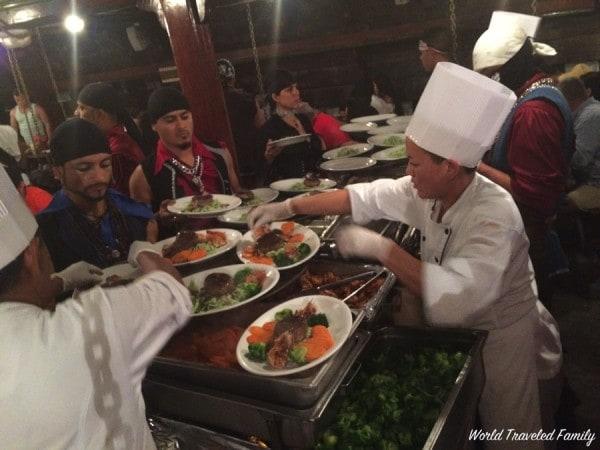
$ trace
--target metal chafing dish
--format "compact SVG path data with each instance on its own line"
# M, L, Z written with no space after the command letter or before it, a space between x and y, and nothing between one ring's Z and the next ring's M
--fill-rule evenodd
M482 350L487 332L462 330L402 328L384 328L372 334L363 330L358 330L348 343L352 347L336 370L336 376L332 378L314 404L304 409L293 408L272 403L266 399L259 400L185 383L173 383L173 379L152 377L145 381L144 392L149 411L188 422L195 423L236 436L257 436L272 448L300 449L312 447L320 434L334 419L347 390L352 388L354 377L361 369L361 363L381 345L391 341L409 349L427 346L457 349L469 355L452 388L424 447L428 449L458 449L464 447L468 431L473 424L484 381Z

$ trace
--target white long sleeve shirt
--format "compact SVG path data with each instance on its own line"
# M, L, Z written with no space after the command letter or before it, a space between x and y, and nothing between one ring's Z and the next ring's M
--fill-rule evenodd
M105 289L97 288L85 292L77 299L70 299L57 305L53 313L28 304L8 302L0 303L0 439L4 448L31 449L154 449L155 445L145 420L145 406L141 392L142 380L151 361L172 335L186 323L192 310L188 290L165 272L153 272L126 286Z

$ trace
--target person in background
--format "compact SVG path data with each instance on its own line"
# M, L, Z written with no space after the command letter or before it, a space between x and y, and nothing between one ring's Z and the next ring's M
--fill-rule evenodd
M61 181L62 189L56 193L50 205L37 215L41 233L57 270L61 270L78 261L84 261L103 268L125 261L130 245L137 240L157 241L158 227L151 210L145 205L134 201L115 190L109 188L112 178L110 149L105 134L89 121L74 117L62 123L56 130L50 145L54 174Z
M574 114L575 144L575 152L571 160L571 171L578 185L576 189L568 193L567 198L576 209L587 211L600 208L600 102L590 95L591 91L583 83L579 78L566 78L560 82L559 87L567 100Z
M321 111L315 109L306 102L301 102L299 106L296 110L299 113L308 116L311 121L314 131L322 140L324 144L325 150L337 148L346 144L351 144L355 143L349 135L340 129L341 123L334 117Z
M495 11L488 29L477 41L473 50L473 68L482 74L496 78L519 97L516 105L503 126L490 154L478 167L479 172L504 188L512 194L522 216L530 243L529 252L535 271L540 300L549 308L554 288L549 274L561 269L552 267L552 262L560 252L560 244L551 232L551 224L557 212L560 200L566 189L569 165L574 146L573 118L568 104L552 78L538 68L534 55L551 55L557 53L551 47L531 40L529 36L534 36L541 19L534 16L501 12L506 19L500 26L495 19Z
M21 135L27 145L32 151L36 151L46 148L48 143L52 136L52 130L48 116L44 109L39 105L30 102L26 95L18 91L14 91L13 95L16 105L10 112L10 124L13 129Z
M143 139L146 144L146 146L142 148L146 157L150 156L155 152L156 146L158 142L158 136L156 132L152 129L152 124L150 116L147 110L139 110L133 115L133 119L135 123L143 137Z
M0 216L0 342L2 385L0 392L0 434L4 448L60 449L154 449L155 445L147 424L141 386L146 370L162 347L189 319L192 306L188 289L182 284L180 276L168 261L138 245L132 247L130 261L138 263L143 276L130 284L108 289L97 287L59 303L55 300L59 294L102 281L101 270L81 261L57 273L35 221L0 166L0 184L7 187L0 190L0 204L6 206L7 213Z
M580 77L587 89L590 89L591 94L595 99L600 101L600 72L596 71L597 72L592 72L585 74Z
M373 93L373 83L365 79L355 84L350 94L346 104L345 110L342 114L346 116L346 121L351 121L353 118L378 114L378 112L371 104Z
M378 114L385 114L394 113L396 108L397 98L395 89L391 81L388 76L382 73L376 73L374 76L372 81L373 85L373 93L371 97L371 101L370 106L376 110Z
M574 65L569 71L560 74L558 78L558 83L568 78L580 78L585 75L592 72L592 70L587 64L582 63Z
M80 118L91 122L104 132L107 137L112 157L112 169L115 189L125 195L129 196L129 180L134 170L144 159L144 153L142 149L145 144L141 133L121 103L121 95L111 84L98 82L86 85L79 94L74 115Z
M311 121L305 114L296 114L296 109L300 104L300 94L296 80L290 72L279 69L274 73L268 89L268 99L271 104L273 114L260 130L259 148L265 149L263 159L265 183L269 183L276 180L289 178L304 177L306 173L315 169L323 150L323 145L320 139L314 132ZM288 137L307 134L311 136L306 141L283 147L272 144L272 141Z
M489 432L512 428L517 433L535 433L542 428L539 388L547 380L558 379L562 361L562 352L557 325L552 316L537 299L535 281L528 253L528 240L515 202L506 190L477 173L475 169L483 154L490 146L516 99L515 94L498 83L452 63L438 63L406 131L408 161L407 176L395 180L389 179L349 185L344 189L303 198L295 197L282 202L257 206L248 216L249 227L289 218L295 214L351 214L355 223L362 224L379 219L398 221L421 229L421 260L415 258L392 240L365 228L354 225L340 230L335 239L341 255L375 260L392 271L403 285L422 300L424 318L433 326L489 330L482 356L486 378L479 404L479 414L483 430ZM519 442L506 439L485 442L485 449L543 449L541 441ZM553 406L545 415L551 417L555 410ZM548 395L542 387L542 399Z
M16 160L17 162L20 161L22 155L17 132L12 126L8 125L10 119L5 111L0 111L0 148Z
M431 73L434 69L437 63L442 62L452 62L452 57L451 57L453 50L451 37L447 30L438 28L429 32L422 37L418 44L419 55L422 66L427 73Z
M263 111L256 102L254 96L236 87L236 75L234 65L227 59L218 59L217 63L218 73L223 89L228 115L235 144L239 170L241 179L255 183L260 159L257 150L258 130L266 121Z
M194 136L194 122L188 101L182 93L175 88L163 87L154 91L149 98L147 109L151 119L153 129L159 136L156 152L135 169L130 181L130 191L133 199L152 206L154 211L159 211L164 216L168 216L166 209L167 203L177 198L194 195L236 192L241 189L233 165L233 161L228 150L204 144Z
M23 177L23 174L17 165L10 165L5 168L10 178L17 190L24 200L32 214L36 214L48 207L53 198L51 194L40 188L26 183Z

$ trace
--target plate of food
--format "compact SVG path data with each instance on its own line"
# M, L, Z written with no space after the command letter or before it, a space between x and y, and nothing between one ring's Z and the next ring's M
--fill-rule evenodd
M372 150L374 146L372 144L358 143L357 144L347 145L327 151L321 156L325 159L329 160L341 158L345 158L357 156Z
M236 308L260 298L275 287L280 277L279 272L275 267L257 264L236 264L203 271L184 278L183 281L190 291L193 306L192 315L197 316L212 314Z
M301 134L299 135L291 136L271 141L271 143L278 147L285 147L303 142L309 142L311 138L311 134Z
M349 133L362 133L367 132L372 129L379 127L375 122L367 122L365 123L348 123L340 126L340 130Z
M382 126L375 129L370 130L368 133L369 135L390 134L402 133L403 132L405 128L402 127L398 125L385 125L387 126Z
M390 147L386 149L382 150L371 155L372 158L378 161L391 161L405 159L407 158L406 149L406 145L397 145L399 146Z
M179 233L176 237L172 237L156 243L157 248L161 250L162 256L170 260L174 266L182 266L210 259L222 254L235 247L241 239L241 234L238 230L219 228L205 230L195 231L186 230Z
M270 188L259 188L251 190L239 192L234 194L242 200L242 207L248 207L257 206L266 203L268 203L276 199L279 194L277 190Z
M401 128L400 132L404 132L410 122L412 118L412 115L405 115L403 116L398 116L387 120L387 124L395 126Z
M236 349L237 360L241 367L252 373L265 376L283 376L301 372L321 364L339 350L350 334L353 319L351 311L345 303L333 297L317 295L294 298L273 308L262 315L251 324L241 336Z
M175 214L198 218L205 217L211 217L216 216L222 213L235 208L241 205L242 201L239 197L231 195L215 194L204 194L199 195L184 197L178 199L167 207L168 211Z
M123 263L102 269L102 281L100 284L101 287L112 287L125 285L130 283L142 275L142 273L139 268L134 267L128 263Z
M396 117L396 114L392 113L388 113L390 114L385 114L373 115L358 117L351 119L351 123L358 123L379 122L384 122L394 117Z
M275 222L252 229L242 236L242 240L237 245L237 255L242 262L264 264L276 267L281 270L292 268L304 263L314 256L320 247L320 240L314 231L294 222L289 221L285 222Z
M367 141L371 144L381 147L393 147L401 145L405 145L405 135L402 133L391 133L389 134L382 134L369 137Z
M328 189L334 187L337 183L333 180L326 178L320 178L313 173L309 173L303 178L294 178L279 180L271 183L270 187L278 191L287 192L303 192Z
M324 162L320 164L320 168L324 170L331 171L351 171L364 169L372 166L376 164L376 162L374 159L367 157L353 157L351 158L343 158L331 160Z
M231 210L217 217L217 219L221 222L229 224L241 225L245 225L247 222L247 218L248 214L253 207L248 206L246 207L242 207Z

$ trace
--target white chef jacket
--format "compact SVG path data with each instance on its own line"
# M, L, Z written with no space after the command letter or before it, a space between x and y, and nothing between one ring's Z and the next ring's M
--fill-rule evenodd
M18 161L20 160L21 154L18 143L18 135L16 131L9 125L0 125L0 147L13 157Z
M528 254L529 244L518 209L509 193L478 173L457 201L446 212L439 223L435 222L441 206L439 202L419 198L409 176L396 180L383 179L368 183L347 186L350 196L353 220L362 223L381 218L403 222L421 230L421 253L423 264L423 303L426 320L433 325L490 330L483 353L486 372L486 383L480 404L480 414L485 428L513 428L525 431L537 431L541 428L538 408L531 405L539 405L537 379L551 378L559 372L562 361L562 352L557 325L553 318L538 300L533 270ZM523 442L499 443L498 448L523 448ZM537 448L534 442L530 448Z
M70 299L58 304L54 313L29 304L10 302L0 303L0 431L0 441L3 448L20 449L154 449L155 445L145 419L145 406L141 391L142 380L151 361L176 330L180 329L190 317L191 305L188 290L165 272L156 271L143 277L130 285L105 289L98 288L82 293L78 299Z
M385 114L394 113L395 108L395 104L387 102L382 98L373 94L371 97L371 101L370 106L377 110L378 114Z

